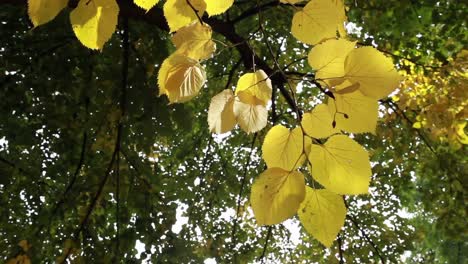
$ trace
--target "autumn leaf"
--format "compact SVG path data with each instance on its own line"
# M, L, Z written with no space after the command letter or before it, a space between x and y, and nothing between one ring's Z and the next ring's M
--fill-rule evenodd
M158 0L134 0L134 3L138 6L148 11L153 7L160 1Z
M359 91L354 91L354 92L342 94L334 94L335 99L329 98L328 103L329 110L334 118L337 129L352 133L363 133L367 132L375 134L378 116L378 103L375 99L365 96Z
M211 16L212 16L224 13L226 11L231 7L234 2L234 0L205 0L206 4L206 12Z
M291 172L278 168L270 168L265 171L257 178L252 186L250 198L251 205L256 219L259 225L270 225L277 224L293 216L298 209L305 196L305 182L302 173L295 171Z
M313 45L317 44L326 39L335 38L337 31L344 32L344 22L346 21L346 17L344 7L342 0L330 1L332 0L314 0L307 3L307 4L302 10L295 13L292 22L292 27L291 29L292 35L302 42Z
M219 134L226 133L234 128L236 124L236 119L233 108L234 104L234 95L232 91L228 89L221 92L213 97L210 104L208 112L208 122L210 131Z
M165 94L171 103L184 102L189 100L197 95L206 80L205 70L199 63L198 61L182 55L177 54L173 54L162 63L158 76L159 93L160 95Z
M181 28L190 24L194 21L198 19L197 14L202 17L204 12L206 8L206 4L204 0L189 0L193 8L198 12L195 12L192 8L187 2L187 0L167 0L163 7L164 15L168 23L171 32L177 31Z
M238 81L235 93L239 98L243 102L249 104L260 104L265 106L271 98L272 94L272 90L271 81L263 70L259 70L253 73L247 73L241 76Z
M91 1L85 0L81 0L78 5L70 14L70 21L72 25L74 33L83 45L91 49L102 49L104 45L112 36L116 28L119 10L119 7L115 0L95 0Z
M339 133L340 130L333 126L333 116L327 105L323 104L319 104L310 112L304 114L302 119L301 124L306 134L314 138L325 138L330 136L336 133Z
M63 9L67 6L69 0L28 0L28 14L31 21L35 27L46 23L54 19L60 12Z
M326 247L329 248L332 244L341 229L344 225L344 221L346 216L346 208L342 196L336 194L326 189L321 189L319 190L306 187L306 194L304 199L299 208L298 213L299 218L306 231Z
M215 43L211 40L212 32L211 27L206 24L201 24L197 22L193 22L193 23L187 26L181 28L173 35L172 40L177 49L176 53L184 55L197 60L202 59L207 59L212 55L216 48Z
M313 144L309 155L309 159L312 164L312 176L322 185L329 190L338 194L367 194L371 175L371 168L368 153L362 146L347 136L343 135L336 135L329 138L327 142L323 145L319 145Z
M234 103L234 112L237 121L242 130L243 130L247 133L253 133L258 131L264 128L267 124L268 112L265 106L261 105L251 104L245 103L241 101L237 98Z
M265 137L262 147L262 156L269 169L270 168L277 167L289 171L293 170L301 165L299 159L303 151L303 135L301 127L297 127L291 131L282 125L276 125L269 130Z

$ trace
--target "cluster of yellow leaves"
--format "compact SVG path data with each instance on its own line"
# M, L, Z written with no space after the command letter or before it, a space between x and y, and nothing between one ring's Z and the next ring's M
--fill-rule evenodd
M104 45L111 37L116 29L119 11L119 7L116 0L80 0L77 7L70 14L70 20L74 33L83 45L91 49L102 49ZM165 17L172 33L188 25L203 15L205 11L211 16L223 13L233 4L233 0L167 0L163 8ZM47 23L56 17L68 4L68 0L28 0L28 12L30 19L35 27ZM136 5L148 11L157 4L160 0L133 0Z
M29 264L32 262L27 254L27 253L31 247L31 244L26 240L21 240L18 244L19 247L21 247L23 253L18 254L16 257L10 259L5 263L8 264Z
M405 81L402 83L398 92L393 98L398 104L403 111L409 111L417 113L416 121L413 125L414 128L427 130L432 139L443 142L448 142L454 149L458 149L464 144L468 144L468 137L465 131L468 119L468 50L462 50L454 59L450 59L448 64L432 71L426 73L417 68L417 66L407 61L402 62L410 69L409 73L401 72L405 75Z
M208 123L211 131L218 134L225 133L231 130L238 124L245 132L250 133L256 132L266 127L268 114L266 106L272 95L272 88L270 80L263 70L259 70L253 73L246 73L239 78L236 89L234 94L229 88L223 91L212 98L208 113Z
M308 61L315 73L315 79L333 94L326 103L318 104L312 111L305 113L299 126L291 130L281 125L274 126L266 135L262 147L263 158L268 168L257 178L252 187L250 201L258 224L263 225L277 224L297 214L305 229L325 246L330 247L345 222L346 209L342 195L367 194L372 173L368 153L363 147L342 132L355 133L375 133L378 114L378 100L387 96L397 88L401 79L391 60L373 47L356 47L356 42L345 39L344 24L346 20L345 9L342 0L312 0L293 16L291 33L299 40L308 44L314 45L308 56ZM301 167L308 167L308 172L312 177L312 187L307 187ZM281 0L282 3L294 4L300 1ZM328 138L325 143L321 143L323 138ZM324 189L316 188L319 183Z

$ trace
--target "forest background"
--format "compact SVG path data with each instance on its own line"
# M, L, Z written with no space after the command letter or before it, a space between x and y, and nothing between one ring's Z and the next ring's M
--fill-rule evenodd
M344 227L331 247L326 249L303 230L296 217L273 227L258 227L249 206L250 186L265 167L260 154L265 133L275 124L293 124L298 116L280 89L279 74L271 75L273 91L267 128L249 135L238 128L223 136L214 136L208 128L207 114L211 98L224 89L234 88L240 75L261 68L270 75L278 64L294 82L294 103L305 112L326 95L307 79L313 72L307 62L308 46L297 41L291 34L291 18L306 2L294 6L273 0L237 1L223 15L200 18L212 27L217 49L213 57L204 61L208 80L199 96L186 103L168 104L167 97L158 95L157 75L162 62L174 51L161 3L147 12L126 0L118 0L120 12L117 30L101 51L88 50L75 38L68 16L78 1L73 1L51 22L33 29L28 17L26 0L0 0L0 214L0 262L15 259L24 263L75 261L85 263L139 263L146 259L156 263L200 263L210 258L222 263L264 262L269 263L373 263L465 263L468 250L466 219L467 181L466 123L467 119L467 5L461 1L379 1L345 1L348 37L363 45L372 45L392 59L404 80L396 92L379 102L379 120L376 135L360 134L353 137L369 151L373 167L370 195L346 196L348 211Z

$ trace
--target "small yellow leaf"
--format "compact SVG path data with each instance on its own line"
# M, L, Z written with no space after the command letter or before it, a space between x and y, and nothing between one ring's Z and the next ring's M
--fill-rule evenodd
M163 62L159 71L158 78L158 83L160 91L160 95L165 94L167 95L171 103L180 102L184 102L189 100L197 95L206 80L206 76L204 68L200 65L198 61L182 55L177 54L173 54Z
M336 194L325 189L316 190L306 186L306 195L298 211L298 215L301 222L307 231L309 233L326 247L329 248L332 244L341 229L344 225L346 214L346 208L342 196Z
M25 253L26 252L31 248L31 246L27 240L21 240L18 244L22 249Z
M340 130L333 127L333 117L327 105L321 104L315 107L312 112L304 114L301 124L304 129L305 133L311 137L316 138L324 138L328 137L333 134L341 132Z
M149 10L156 5L159 1L160 0L134 0L134 3L138 6L146 10L147 11Z
M267 122L268 114L266 107L260 104L258 105L245 103L240 101L241 100L236 99L234 103L234 112L237 121L242 130L243 130L247 133L253 133L258 131L262 129L266 126Z
M305 185L304 176L299 171L288 171L278 168L270 168L265 171L257 178L252 186L250 200L255 217L259 225L270 225L277 224L293 216L297 211L305 196Z
M63 9L67 6L69 0L28 0L28 14L31 21L35 27L46 23L54 19L60 12Z
M387 96L398 87L401 80L401 78L394 67L392 60L374 48L372 47L362 47L351 51L348 55L345 61L345 77L352 83L359 83L359 90L365 95L378 100Z
M212 98L209 108L208 115L208 122L211 133L212 132L219 134L225 133L233 129L236 124L236 119L234 113L233 107L234 103L234 96L232 90L226 89Z
M330 87L337 85L343 81L342 77L344 76L344 65L345 59L349 52L354 49L356 42L352 42L344 39L331 39L313 47L308 56L309 65L316 71L315 75L316 79L323 81Z
M238 81L235 93L239 98L243 102L249 104L260 104L265 106L271 98L272 94L272 90L271 81L263 70L259 70L253 73L248 73L241 76Z
M378 117L378 103L375 99L365 96L359 91L354 91L354 92L342 94L334 94L335 99L329 98L328 102L329 110L335 118L336 128L351 133L363 133L367 132L375 134Z
M309 44L314 45L326 39L335 38L337 31L343 32L344 22L346 21L346 17L344 7L342 0L314 0L307 3L307 4L303 9L295 14L292 21L292 34L300 41Z
M80 0L78 5L70 14L70 21L72 25L74 33L83 45L91 49L102 49L104 45L112 36L116 28L119 10L119 7L115 0Z
M192 23L193 21L198 20L197 15L198 14L201 18L206 8L206 3L202 0L189 0L192 5L197 12L197 14L187 2L187 0L167 0L163 7L164 15L168 23L171 32L177 31L179 29Z
M211 27L207 24L203 24L203 25L198 22L193 22L193 23L180 29L173 35L172 40L177 49L177 53L187 56L194 59L206 59L210 57L216 49L215 44L212 40L212 31Z
M285 170L290 171L302 165L299 158L303 152L303 134L300 126L291 131L282 125L276 125L269 130L265 137L262 147L262 156L269 169L270 168L277 167Z
M206 11L210 16L217 15L223 13L229 9L232 5L234 1L235 0L205 0L206 4Z
M371 167L367 151L359 144L350 138L344 135L336 135L329 138L327 142L323 145L319 145L313 144L309 155L309 159L312 164L312 176L322 185L326 188L338 194L362 194L367 193L371 176Z
M280 0L280 3L288 4L292 4L293 5L300 2L302 2L305 0Z

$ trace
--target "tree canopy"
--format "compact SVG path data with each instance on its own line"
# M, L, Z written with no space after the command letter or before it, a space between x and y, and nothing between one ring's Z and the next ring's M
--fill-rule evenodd
M64 263L316 263L465 263L468 250L467 207L467 102L468 32L466 28L467 4L456 0L439 1L245 0L0 0L0 99L0 262L15 263L57 262Z

